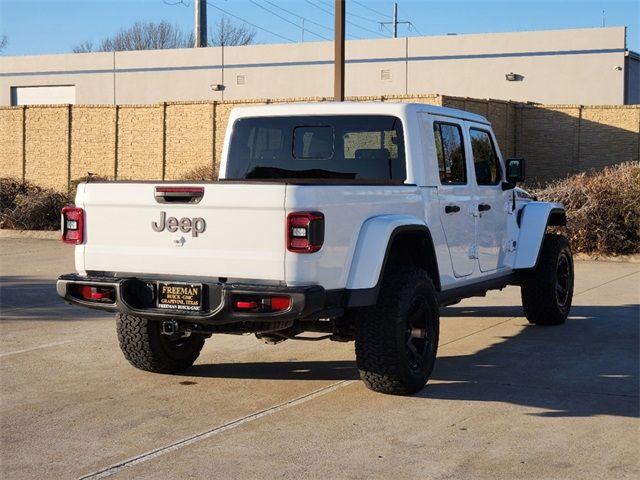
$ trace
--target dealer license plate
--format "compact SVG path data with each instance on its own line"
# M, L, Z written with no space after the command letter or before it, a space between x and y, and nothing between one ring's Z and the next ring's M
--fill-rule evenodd
M158 282L158 293L157 304L158 308L169 309L197 311L202 309L202 284L170 283Z

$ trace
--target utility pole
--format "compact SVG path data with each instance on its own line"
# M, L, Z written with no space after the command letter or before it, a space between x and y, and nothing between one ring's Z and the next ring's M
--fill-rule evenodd
M334 49L334 101L344 101L344 85L345 63L345 0L335 0L335 26Z
M397 26L398 22L397 15L397 4L398 3L394 2L393 11L393 38L397 38Z
M207 47L207 35L206 0L194 0L195 13L194 34L194 48Z
M390 22L379 22L381 26L382 25L386 25L391 24L392 26L392 34L393 38L397 38L397 30L398 24L406 24L410 25L413 24L409 21L398 21L398 7L396 2L394 2L393 11L393 20Z

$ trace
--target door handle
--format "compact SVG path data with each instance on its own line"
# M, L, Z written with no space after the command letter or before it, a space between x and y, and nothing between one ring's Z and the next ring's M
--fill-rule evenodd
M487 211L491 209L491 205L487 204L479 204L478 209L479 212L483 212Z
M460 207L457 205L449 205L445 206L445 213L448 214L456 213L460 211Z

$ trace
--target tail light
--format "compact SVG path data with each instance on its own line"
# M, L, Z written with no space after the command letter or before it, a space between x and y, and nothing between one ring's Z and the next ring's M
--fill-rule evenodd
M76 244L81 244L84 239L84 212L82 208L72 207L64 207L62 210L61 228L62 234L62 241L65 243Z
M287 249L292 252L297 253L313 253L320 250L324 242L324 215L319 212L295 212L289 214L287 218Z
M104 287L92 285L84 285L80 284L71 286L70 293L73 297L84 300L105 303L114 303L115 293L115 289L112 287Z
M234 311L254 313L266 313L283 312L290 309L291 305L291 297L287 296L280 296L266 297L251 295L244 295L240 296L234 296L232 300Z

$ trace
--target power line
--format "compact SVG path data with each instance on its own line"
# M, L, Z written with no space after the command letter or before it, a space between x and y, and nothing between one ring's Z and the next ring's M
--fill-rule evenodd
M372 33L372 34L384 37L384 35L380 34L380 33L367 28L361 26L349 21L350 20L345 20L346 23L356 28ZM320 5L314 3L309 0L305 0L305 2L326 13L332 16L335 15L331 12L327 10Z
M334 13L330 11L327 10L319 5L318 5L314 3L309 0L305 0L305 2L326 13L332 16L334 15Z
M276 4L269 0L262 0L265 2L285 12L300 19L304 20L309 23L317 26L326 30L333 32L334 30L333 28L327 27L314 21L307 18L299 15Z
M409 22L410 26L414 28L417 33L422 36L423 35L413 22Z
M371 8L365 4L362 3L356 0L350 0L354 3L372 12L382 16L386 18L388 18L390 17L386 14L382 13L379 11L372 8Z
M276 4L269 0L262 0L265 2L293 16L324 29L333 33L334 29L325 26L307 18L299 15L295 13ZM363 39L363 38L350 33L346 36L356 39ZM332 15L334 14L330 12L326 12Z
M374 23L379 25L380 23L380 21L369 18L356 14L352 12L347 12L347 15L364 20L369 22Z
M207 6L208 5L236 19L253 27L293 43L296 43L296 41L274 32L267 29L259 26L248 21L225 10L220 7L209 2L207 2Z
M305 31L310 33L322 39L326 40L330 40L330 39L311 30L307 28L303 27L289 20L275 12L262 5L258 3L254 0L248 0L253 4L268 12L286 22L298 28L302 28L304 33ZM304 22L304 17L303 20Z
M331 4L331 3L324 0L317 0L319 3L323 4L329 8L334 8L334 4Z
M181 5L185 7L189 7L189 5L183 0L178 0L174 2L170 2L167 0L162 0L165 5L172 6Z

